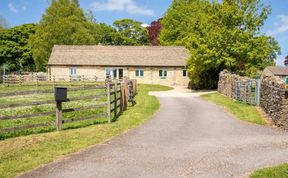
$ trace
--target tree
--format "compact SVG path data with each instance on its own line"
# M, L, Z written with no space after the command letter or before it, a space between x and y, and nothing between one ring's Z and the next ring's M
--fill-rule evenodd
M191 57L188 61L188 71L192 86L196 88L215 88L217 85L218 75L221 70L226 69L239 74L253 77L259 70L263 70L267 66L274 65L274 60L280 52L280 47L274 38L261 34L261 29L271 10L269 6L265 6L258 0L223 0L223 2L203 0L174 0L171 6L166 13L162 21L163 28L160 37L161 43L165 45L185 45L190 52Z
M122 44L117 44L117 39L116 39L118 32L112 27L103 23L100 23L99 26L98 30L98 34L100 39L100 44L105 45L120 45Z
M58 1L53 1L43 16L38 26L37 26L35 35L31 36L30 41L31 47L37 70L45 71L47 66L47 62L50 55L53 47L55 44L60 45L81 45L98 44L99 40L97 36L94 34L95 26L88 22L82 10L78 7L76 3L72 2L69 0L56 0Z
M79 0L72 0L73 4L74 3L79 7L80 7Z
M34 68L34 63L30 46L28 44L29 36L35 33L36 25L34 24L27 24L15 27L14 27L4 31L0 32L0 65L4 64L8 64L9 70L16 71L20 71L27 70L32 71Z
M135 21L131 19L123 19L121 20L116 20L113 24L113 25L116 29L118 33L115 34L115 45L144 45L148 44L148 33L147 29L141 26L142 24L141 22Z
M152 46L159 46L160 44L159 38L162 27L161 22L162 19L158 19L157 21L153 21L149 27L147 27L147 28L149 35L149 41Z

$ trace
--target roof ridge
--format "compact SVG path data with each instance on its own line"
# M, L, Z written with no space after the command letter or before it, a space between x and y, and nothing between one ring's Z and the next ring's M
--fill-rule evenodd
M186 48L183 46L152 46L144 45L142 46L138 45L140 46L136 46L128 45L129 46L123 45L56 45L58 44L55 45L53 46L58 48L61 47L82 47L80 48L85 47L105 47L103 48L108 47L112 47L125 48L129 48L127 47L132 48Z

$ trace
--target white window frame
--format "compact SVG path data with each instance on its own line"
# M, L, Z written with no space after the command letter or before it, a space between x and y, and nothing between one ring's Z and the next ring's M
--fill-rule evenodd
M110 79L119 79L119 70L123 70L123 78L124 76L124 68L116 68L110 67L112 68L105 68L105 72L104 70L105 74L105 77L108 78L108 76L110 76ZM110 71L110 75L108 75L107 74L108 69ZM115 72L117 73L114 73Z
M77 76L77 67L70 67L69 72L71 77L72 76Z
M145 72L144 69L136 69L135 72L135 76L138 77L144 77L145 73L144 75ZM137 70L138 72L139 75L137 75ZM142 70L142 74L141 76L141 72Z
M158 74L160 79L161 78L162 79L166 79L168 76L168 70L166 69L159 69ZM160 71L162 71L162 75L160 75ZM164 75L165 73L166 71L166 76Z

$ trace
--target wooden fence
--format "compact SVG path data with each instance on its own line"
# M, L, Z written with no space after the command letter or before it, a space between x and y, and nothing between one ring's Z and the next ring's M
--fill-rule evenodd
M49 75L45 75L33 74L31 75L5 75L1 78L3 79L3 84L7 86L12 86L16 85L17 86L34 85L39 86L52 85L56 85L63 82L72 84L75 83L81 83L85 84L85 82L103 82L106 80L103 78L99 78L95 75L77 75L73 76L69 75L59 75L55 76Z
M92 120L100 118L107 118L107 122L110 123L113 121L127 108L128 102L132 103L137 92L136 89L136 80L127 80L119 81L108 81L104 84L96 86L83 87L75 88L68 88L68 92L70 91L101 90L105 92L99 94L69 98L66 102L56 102L56 100L38 101L20 103L4 104L0 104L0 110L2 109L24 107L47 105L56 105L56 111L41 112L35 113L26 113L21 115L5 116L0 116L0 121L11 120L16 120L28 118L34 118L42 116L55 116L56 122L48 122L33 124L23 125L15 127L5 128L0 129L0 133L3 133L19 131L35 128L51 126L55 126L57 130L61 130L63 124L82 121L87 120ZM95 109L104 110L104 112L91 116L76 118L65 118L64 120L62 114L70 112L92 110L90 109ZM4 93L0 93L0 97L21 96L25 95L38 94L55 94L55 89L51 90L46 90L24 91ZM62 105L71 102L76 101L80 101L82 100L91 100L104 101L96 104L74 108L63 109ZM107 112L105 111L107 107Z

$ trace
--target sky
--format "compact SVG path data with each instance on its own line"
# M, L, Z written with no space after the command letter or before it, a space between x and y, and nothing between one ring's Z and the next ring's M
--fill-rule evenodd
M127 18L131 18L143 22L143 24L148 24L162 16L170 5L173 0L79 0L80 4L84 11L91 10L93 11L98 22L103 22L111 25L116 20ZM11 27L27 23L37 23L49 5L49 0L0 0L0 16L4 17L8 22L9 26ZM272 36L279 42L282 51L282 55L279 55L276 61L277 65L283 65L285 58L288 54L288 0L263 0L264 3L272 6L272 12L266 22L262 32Z

